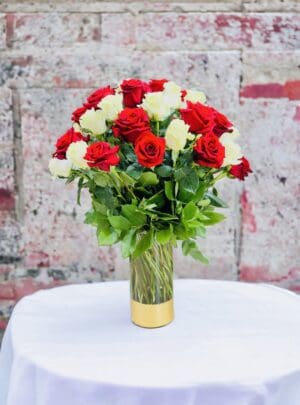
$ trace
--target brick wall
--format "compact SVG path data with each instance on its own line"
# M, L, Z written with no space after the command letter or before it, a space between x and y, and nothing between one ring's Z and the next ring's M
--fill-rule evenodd
M255 172L245 183L231 182L223 184L223 195L231 203L227 221L209 232L208 239L202 243L203 251L212 258L210 267L202 266L176 252L176 274L182 277L209 277L225 279L272 282L296 291L300 289L299 236L299 211L300 49L300 3L296 0L221 0L141 2L95 1L11 1L0 3L0 329L3 329L14 302L22 296L38 289L69 282L95 281L128 277L128 264L122 260L117 248L98 248L92 228L82 224L83 213L89 205L86 195L81 208L75 205L76 188L52 181L47 170L48 159L56 138L68 127L70 114L93 88L131 76L139 76L145 78L166 76L184 85L205 90L213 104L222 109L240 127L246 151Z

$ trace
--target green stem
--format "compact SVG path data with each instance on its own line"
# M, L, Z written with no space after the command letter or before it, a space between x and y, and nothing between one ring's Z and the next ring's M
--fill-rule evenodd
M146 304L158 304L170 300L173 295L173 266L172 247L170 243L163 245L154 242L153 245L140 256L134 259L130 258L131 270L131 296L133 300Z
M156 121L156 132L158 137L160 135L159 130L160 130L160 126L159 121Z
M227 177L227 171L221 173L212 180L211 185L212 186L218 181L222 179L223 178Z

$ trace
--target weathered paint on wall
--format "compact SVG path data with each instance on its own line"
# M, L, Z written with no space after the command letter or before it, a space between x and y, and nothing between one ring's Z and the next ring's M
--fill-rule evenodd
M96 1L38 1L24 2L12 0L0 5L0 330L5 327L7 319L16 300L38 289L73 282L95 281L128 277L128 263L121 259L118 248L99 248L95 241L94 230L83 224L83 214L90 204L86 195L81 207L75 205L76 187L52 181L47 170L48 159L56 139L68 126L71 112L93 88L131 76L147 78L166 76L186 86L204 89L211 102L224 111L240 128L247 155L252 163L254 174L244 183L232 182L222 185L223 194L230 204L227 221L211 230L207 240L201 241L203 251L211 258L211 266L205 267L175 252L177 277L203 277L275 283L296 291L300 291L299 212L300 188L299 182L300 124L300 6L298 1L262 0L221 0L140 2Z

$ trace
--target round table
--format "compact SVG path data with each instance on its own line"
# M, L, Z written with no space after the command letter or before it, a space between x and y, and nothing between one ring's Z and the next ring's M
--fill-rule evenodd
M300 405L300 298L291 292L276 287L225 281L191 280L176 280L174 288L175 308L175 321L166 327L155 329L139 328L130 322L128 281L66 286L38 292L21 300L15 308L3 341L0 358L0 405L188 405Z

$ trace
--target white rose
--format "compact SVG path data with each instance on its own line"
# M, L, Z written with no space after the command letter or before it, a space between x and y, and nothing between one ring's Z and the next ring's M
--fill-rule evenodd
M117 119L118 115L123 109L123 98L122 94L118 94L114 95L108 95L102 99L98 105L99 109L100 107L103 112L105 117L108 121L113 121Z
M71 169L71 163L67 160L63 160L55 158L51 158L49 162L49 170L53 177L67 177L70 175Z
M233 127L232 130L232 132L228 133L226 133L228 136L228 138L230 134L231 138L235 140L240 137L240 133L238 129L235 127ZM223 134L225 135L225 133Z
M89 108L80 118L80 124L81 128L86 129L90 131L95 134L100 135L104 133L107 129L106 125L104 112L100 110L90 109Z
M194 90L187 90L187 93L184 99L185 101L189 101L193 103L199 102L201 103L205 103L206 101L206 97L204 93L200 91Z
M162 121L166 119L171 113L172 112L170 106L166 104L163 92L154 92L150 93L146 93L142 103L141 106L147 113L150 118L157 121Z
M77 168L84 169L88 167L88 165L84 157L86 153L88 145L85 141L78 141L70 144L67 150L66 155L66 156L68 160L73 166Z
M74 131L77 132L82 133L82 130L79 124L78 123L74 123L73 126Z
M171 108L175 109L180 108L182 103L181 98L181 87L176 84L173 82L169 81L164 84L164 89L163 91L165 103Z
M236 165L240 163L240 160L243 156L240 146L235 142L234 143L235 135L233 138L231 133L224 133L219 139L221 143L225 148L225 157L222 166L223 167L230 165Z
M173 119L170 123L166 130L165 136L166 142L167 147L174 151L178 151L183 150L186 144L187 139L193 139L194 137L193 135L189 133L189 125L185 124L183 120L177 119Z

